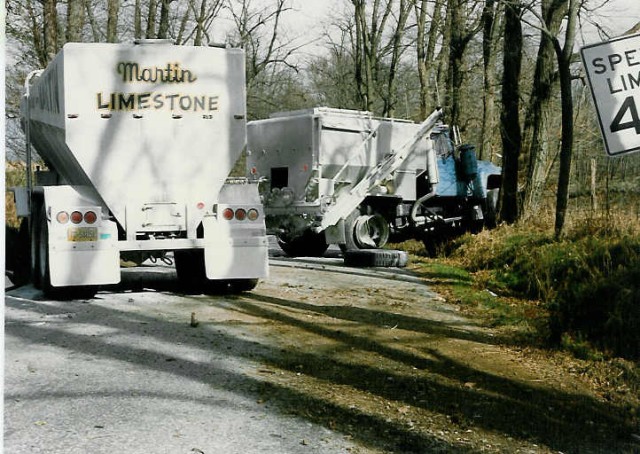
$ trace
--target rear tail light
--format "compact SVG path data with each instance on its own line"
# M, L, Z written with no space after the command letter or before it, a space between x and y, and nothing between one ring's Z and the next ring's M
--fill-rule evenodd
M232 208L225 208L222 212L222 218L225 220L230 221L234 219L238 221L243 221L248 218L251 221L256 221L259 217L259 211L255 208L251 208L247 210L243 208L239 208L234 211Z
M231 208L227 208L223 210L222 215L225 220L232 220L234 216L234 212Z
M243 221L247 216L247 212L243 209L241 208L236 210L235 215L236 220L241 221Z
M57 213L56 218L57 222L61 224L66 224L69 220L69 214L65 211L61 211Z
M74 224L79 224L83 221L87 224L93 224L97 222L98 216L96 212L92 210L89 210L83 213L81 211L75 210L69 216L69 213L65 211L59 211L56 215L56 221L61 224L65 224L70 221Z
M91 211L87 211L84 215L84 219L85 223L90 224L92 224L96 222L97 218L97 216L95 212Z
M83 219L83 215L82 213L78 211L74 211L73 213L72 211L70 218L72 223L77 224L81 223Z
M254 221L258 219L259 215L258 211L256 209L252 208L247 213L247 217L250 221Z

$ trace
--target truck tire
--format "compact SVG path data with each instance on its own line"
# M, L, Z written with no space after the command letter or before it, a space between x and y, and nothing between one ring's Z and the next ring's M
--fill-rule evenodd
M405 251L393 250L369 249L365 249L361 250L349 250L344 253L344 261L346 266L361 267L405 267L408 262L408 255Z
M5 240L6 270L14 287L19 287L28 283L31 279L31 264L30 239L28 222L28 218L23 218L20 225L19 229L17 229L6 226Z
M40 276L39 253L39 246L41 223L40 218L42 210L39 205L33 207L32 210L30 232L30 273L33 286L37 289L42 289L42 284ZM37 203L34 199L33 204Z
M295 237L289 238L282 236L277 236L277 241L281 249L290 257L322 257L328 248L326 241L324 232L316 233L311 230L306 230L302 235Z
M42 206L38 217L39 223L37 242L37 270L38 280L41 286L43 293L49 298L57 300L90 299L94 297L97 290L97 286L75 286L55 287L51 285L49 265L48 238L48 226L44 206Z
M497 210L499 195L499 188L487 190L487 194L484 205L484 220L486 228L495 228L497 225Z
M350 216L345 219L345 244L340 246L343 252L354 250L379 249L386 245L390 235L390 231L388 223L384 217L380 214L366 215L361 215L357 209Z
M234 279L230 281L230 286L232 290L236 293L252 291L258 285L259 279Z

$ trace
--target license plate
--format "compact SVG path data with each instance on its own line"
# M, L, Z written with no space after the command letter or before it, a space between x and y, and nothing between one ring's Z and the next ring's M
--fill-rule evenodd
M98 227L75 227L68 229L67 236L68 241L74 242L97 241L98 239Z

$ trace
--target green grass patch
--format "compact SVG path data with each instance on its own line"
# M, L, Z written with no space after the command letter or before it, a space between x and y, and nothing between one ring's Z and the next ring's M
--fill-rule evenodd
M473 272L460 265L457 261L445 258L430 259L418 256L414 256L412 263L412 269L429 283L438 293L442 295L450 302L458 305L464 313L471 314L477 319L481 320L485 326L499 328L504 336L529 344L539 343L538 333L542 331L538 326L547 314L537 301L518 299L502 293L496 281L485 271L477 271Z
M544 339L552 345L564 348L583 358L606 356L617 356L635 360L640 359L640 249L640 235L627 224L588 222L577 226L561 239L555 239L551 231L533 228L529 225L503 226L493 231L486 231L476 235L464 235L455 241L447 261L468 272L475 292L471 294L461 294L461 288L452 288L458 300L465 303L472 300L487 317L493 326L513 325L535 330L539 338ZM482 292L488 289L502 297L490 298Z

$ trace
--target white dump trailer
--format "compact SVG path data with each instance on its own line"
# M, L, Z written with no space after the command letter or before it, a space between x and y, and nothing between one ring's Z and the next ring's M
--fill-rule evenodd
M68 43L45 70L31 75L26 84L21 111L30 157L32 144L46 165L46 171L30 172L27 187L14 190L19 215L28 219L31 249L31 264L34 283L52 295L93 294L99 285L119 283L121 258L163 257L173 250L178 277L187 285L240 290L250 290L267 272L267 242L263 210L256 185L244 179L228 180L229 173L246 145L246 108L244 54L240 49L175 46L166 41L144 40L132 44Z
M421 124L399 119L375 117L369 112L321 107L273 114L269 119L248 122L248 174L262 181L261 190L267 216L267 229L278 236L280 247L290 255L315 256L323 254L329 244L339 244L344 251L382 248L389 239L419 238L429 245L440 235L461 228L471 228L481 225L494 215L501 170L490 163L476 160L472 147L455 147L448 135L449 128L441 123L441 110L436 110Z

